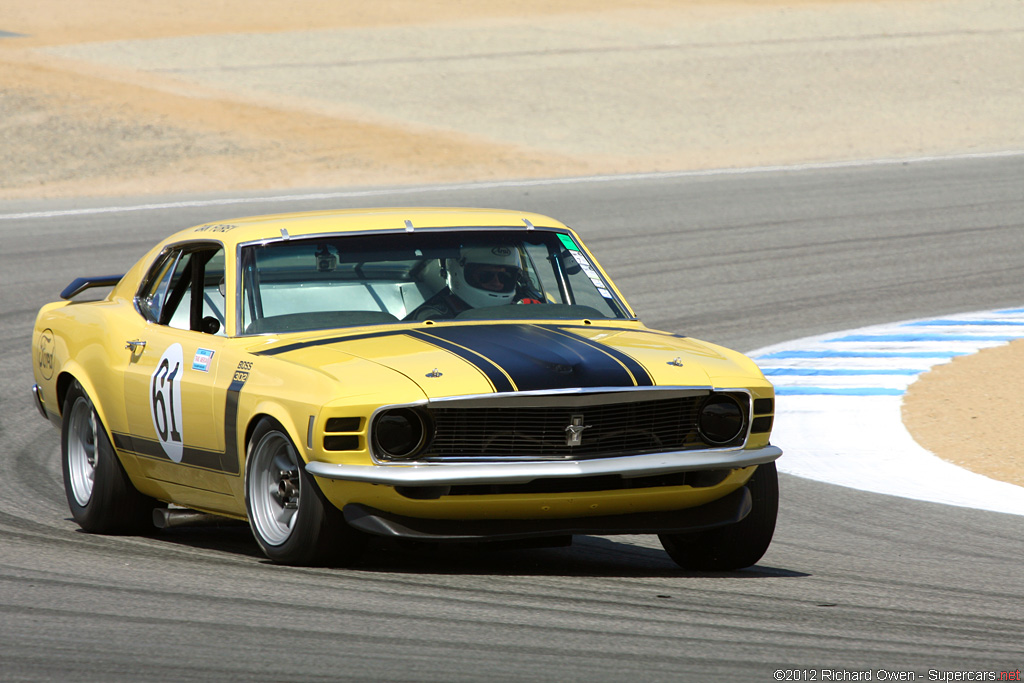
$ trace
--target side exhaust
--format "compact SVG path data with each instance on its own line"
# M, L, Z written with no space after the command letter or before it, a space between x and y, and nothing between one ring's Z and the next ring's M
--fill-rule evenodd
M153 513L153 524L160 529L179 527L185 527L237 525L243 525L245 522L230 518L212 514L199 512L187 509L154 508Z

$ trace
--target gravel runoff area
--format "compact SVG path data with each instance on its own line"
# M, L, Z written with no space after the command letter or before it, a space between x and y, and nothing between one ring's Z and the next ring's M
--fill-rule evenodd
M4 0L0 31L0 200L420 183L750 166L1024 150L1024 17L1019 0L592 0L381 0L358 7L332 0L238 0L125 3L112 0ZM1016 384L1008 373L1024 367L1024 345L1015 343L939 366L912 386L904 401L904 421L919 443L962 467L1024 485L1024 463L1016 453L1024 425L1007 392Z

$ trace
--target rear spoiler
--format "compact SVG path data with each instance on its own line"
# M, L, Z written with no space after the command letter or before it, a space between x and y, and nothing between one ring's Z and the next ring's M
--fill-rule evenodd
M107 276L85 277L77 278L73 281L61 292L60 297L67 300L88 289L97 287L112 286L116 285L122 279L123 275L109 275Z

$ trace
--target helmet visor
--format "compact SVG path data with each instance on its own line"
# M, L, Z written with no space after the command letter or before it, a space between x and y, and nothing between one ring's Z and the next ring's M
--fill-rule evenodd
M520 269L514 266L480 263L466 263L464 270L466 283L474 288L501 293L508 293L514 290L519 278Z

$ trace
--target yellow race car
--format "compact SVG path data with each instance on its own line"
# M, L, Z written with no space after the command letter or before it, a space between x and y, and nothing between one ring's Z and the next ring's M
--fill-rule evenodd
M142 533L202 514L247 520L265 555L283 564L351 563L370 535L431 541L562 540L577 534L658 534L670 557L687 569L732 569L756 564L772 540L778 504L777 447L769 444L774 408L774 389L750 359L719 346L644 327L576 233L552 218L530 213L479 209L399 208L306 213L246 218L191 227L164 239L122 276L78 278L39 312L33 333L34 397L41 414L60 427L64 484L72 516L84 530L97 533ZM95 287L113 287L102 301L87 295Z

